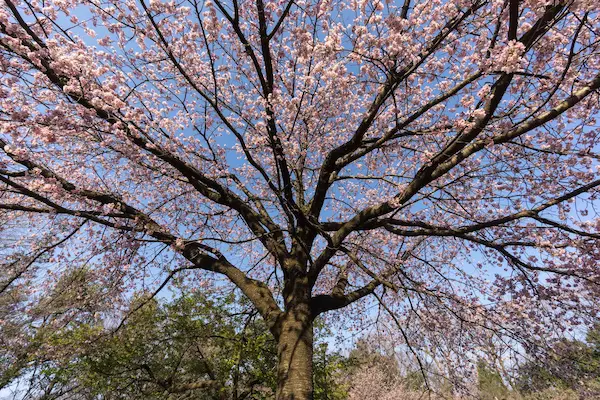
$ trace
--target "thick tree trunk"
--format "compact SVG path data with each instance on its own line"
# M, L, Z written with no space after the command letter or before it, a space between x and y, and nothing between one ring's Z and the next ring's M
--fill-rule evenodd
M278 345L278 361L277 380L278 384L276 400L313 400L313 322L307 305L302 305L289 311L282 322Z

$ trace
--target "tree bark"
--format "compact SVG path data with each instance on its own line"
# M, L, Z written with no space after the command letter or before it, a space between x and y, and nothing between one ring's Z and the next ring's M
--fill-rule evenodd
M313 319L310 313L310 308L308 304L301 304L287 311L282 321L278 345L277 393L276 400L313 400Z

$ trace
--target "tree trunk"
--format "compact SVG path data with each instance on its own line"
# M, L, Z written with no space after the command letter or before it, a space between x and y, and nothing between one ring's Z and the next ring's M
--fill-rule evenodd
M288 311L282 323L278 345L277 396L276 400L313 400L313 322L307 305L302 305Z

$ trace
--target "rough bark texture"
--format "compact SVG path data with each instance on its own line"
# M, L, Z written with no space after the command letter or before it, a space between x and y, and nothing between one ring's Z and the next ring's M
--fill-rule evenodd
M290 310L282 322L278 345L278 368L277 375L278 383L276 400L313 400L313 382L312 378L313 360L313 324L308 305L300 305Z

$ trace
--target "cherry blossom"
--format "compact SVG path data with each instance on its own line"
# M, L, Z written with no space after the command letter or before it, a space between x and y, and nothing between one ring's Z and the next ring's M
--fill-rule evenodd
M319 315L358 325L369 320L369 306L383 306L401 340L419 352L412 326L428 343L442 342L445 329L465 330L470 338L503 341L516 350L589 323L597 316L600 274L598 114L600 79L600 8L595 1L474 0L422 1L277 0L231 1L2 0L0 10L0 233L2 238L0 295L22 291L10 321L3 319L0 326L40 321L42 309L71 272L83 269L99 289L95 298L50 312L52 323L65 324L103 312L122 316L127 297L141 287L156 296L170 286L198 290L240 290L256 307L279 344L278 399L309 399L312 395L312 321ZM461 343L462 354L477 354L477 340ZM27 331L9 341L27 344Z

